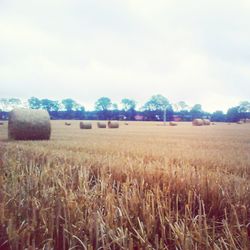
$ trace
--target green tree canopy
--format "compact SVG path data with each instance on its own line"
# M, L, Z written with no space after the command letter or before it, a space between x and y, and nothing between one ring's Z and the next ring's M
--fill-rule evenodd
M126 111L131 110L135 110L136 106L136 102L134 100L126 98L125 98L121 100L121 104L122 104L124 110Z
M153 95L148 102L146 102L143 108L143 109L152 111L161 110L163 110L162 111L167 109L171 106L167 98L159 94L157 95Z
M110 110L108 109L112 108L112 103L110 99L111 98L106 97L102 97L98 99L95 104L95 108L97 111L101 111Z
M68 99L63 99L62 102L63 105L66 110L66 111L70 112L68 111L83 111L84 109L84 107L83 107L74 100L70 98L66 98Z
M59 109L59 103L58 101L54 101L49 99L42 99L41 102L41 106L42 108L47 110L48 111L58 111Z
M28 99L28 104L31 109L37 109L41 108L41 102L38 98L34 97L32 97Z

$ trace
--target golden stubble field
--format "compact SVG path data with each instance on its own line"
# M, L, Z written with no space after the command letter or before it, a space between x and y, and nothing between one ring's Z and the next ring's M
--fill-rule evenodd
M8 249L186 249L250 249L250 124L217 124L213 126L194 127L189 123L181 123L176 127L164 126L160 123L146 122L130 122L126 126L122 121L119 129L97 129L94 121L92 130L79 130L79 121L73 121L71 126L65 126L63 121L52 121L52 136L50 141L7 141L7 123L0 127L0 243Z

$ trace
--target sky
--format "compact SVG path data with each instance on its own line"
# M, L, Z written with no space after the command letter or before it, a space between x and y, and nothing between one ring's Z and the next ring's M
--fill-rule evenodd
M40 98L61 99L70 97L84 105L86 109L92 109L95 102L99 97L106 96L110 97L113 102L119 103L122 98L131 98L136 100L139 106L143 104L154 94L161 94L167 97L172 104L183 100L189 105L200 103L205 111L226 110L230 107L238 105L240 101L250 99L250 0L154 0L21 0L0 0L0 98L16 97L25 99L34 96Z

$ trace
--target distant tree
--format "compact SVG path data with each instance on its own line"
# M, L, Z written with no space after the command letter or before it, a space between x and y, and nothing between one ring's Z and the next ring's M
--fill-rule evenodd
M180 101L174 104L173 105L173 106L176 112L177 111L178 112L183 111L187 111L188 110L188 106L184 101Z
M123 110L127 111L130 110L135 110L136 104L136 102L134 100L126 98L125 98L121 100L121 103L123 107Z
M6 111L8 110L8 99L6 98L0 98L0 109L3 111L1 112Z
M146 102L143 108L146 110L154 111L159 110L163 111L167 109L170 105L170 104L167 98L159 94L157 95L153 95L150 99L150 100Z
M126 117L127 120L134 120L134 118L136 114L135 107L136 109L136 102L132 99L125 98L121 100L121 102L123 110L122 109L121 114L125 117Z
M246 101L242 101L239 106L239 112L250 112L250 102Z
M240 120L241 118L241 116L239 110L239 106L235 107L233 107L228 109L226 117L227 119L227 121L232 122L236 122Z
M10 106L15 107L20 106L22 103L20 99L16 98L11 98L7 100L9 101L8 102Z
M190 113L191 117L192 115L192 119L201 118L202 118L203 114L202 108L201 104L196 104L191 108Z
M144 115L150 120L164 120L164 122L167 118L167 115L169 118L171 113L172 114L173 112L172 107L169 102L167 98L159 94L158 95L154 95L149 99L151 100L147 101L143 107L144 111Z
M9 111L13 109L14 108L22 106L22 103L20 99L16 98L1 98L0 101L0 107L2 110L3 111Z
M59 109L59 103L58 101L54 101L47 99L42 99L41 102L41 106L42 108L47 110L49 112L54 111L58 111Z
M216 112L212 113L211 118L212 121L219 122L225 122L226 118L226 115L222 112L224 111L214 111Z
M32 97L28 99L28 104L31 109L37 109L41 108L41 102L38 98L34 97Z
M69 98L65 99L63 99L62 102L63 105L67 112L68 111L76 111L82 109L83 107L74 100Z
M244 101L240 103L238 110L240 114L240 119L244 119L244 120L248 118L250 118L250 102L246 101Z
M104 119L112 119L112 113L111 109L113 108L112 102L111 102L110 98L106 97L102 97L98 99L95 104L95 110L97 111L98 117L98 118L103 120Z
M95 104L95 109L98 111L104 111L108 110L112 107L112 103L110 99L111 98L106 97L102 97L98 99Z
M115 103L112 104L112 109L114 110L118 110L118 105Z

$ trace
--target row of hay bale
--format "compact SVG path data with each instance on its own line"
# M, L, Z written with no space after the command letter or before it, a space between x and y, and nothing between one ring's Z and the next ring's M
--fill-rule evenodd
M37 110L31 109L20 108L12 110L9 114L8 129L8 136L10 140L49 140L51 135L51 125L49 113L45 110ZM119 123L114 121L110 121L106 124L105 122L98 122L97 125L98 128L106 128L108 125L108 128L119 128ZM92 129L92 123L80 121L80 129ZM70 126L72 124L66 121L65 124L66 126Z
M192 122L193 126L201 126L205 125L207 126L211 124L211 121L208 119L194 119ZM171 121L169 123L170 126L177 126L178 124L177 122ZM212 123L212 125L215 125L215 123Z
M97 127L102 129L103 128L107 128L108 125L108 128L112 129L115 128L119 128L119 123L117 122L113 122L109 121L107 125L105 122L97 122ZM80 129L92 129L92 123L88 122L80 122Z
M195 119L192 121L192 125L195 126L204 126L202 125L209 126L211 123L212 122L208 119Z

